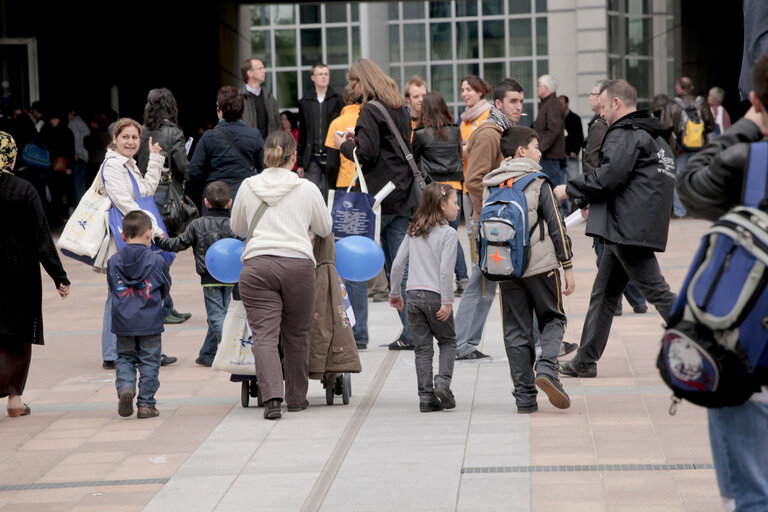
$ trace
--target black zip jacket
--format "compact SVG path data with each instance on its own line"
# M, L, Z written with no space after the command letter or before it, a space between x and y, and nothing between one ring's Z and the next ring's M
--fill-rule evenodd
M397 187L382 201L382 214L386 215L395 214L410 215L410 209L417 205L411 200L410 191L414 181L412 171L396 138L383 115L376 107L366 104L361 109L355 130L356 139L355 143L347 141L341 144L340 151L348 159L353 160L353 152L357 147L357 156L362 168L370 193L375 195L389 180ZM404 106L394 110L385 104L381 103L391 116L409 152L412 152L410 143L412 127L409 113Z
M225 208L209 208L206 216L192 220L181 235L171 238L156 238L155 242L157 246L166 251L179 252L193 246L197 274L201 275L201 284L223 284L210 275L205 264L205 256L208 249L213 243L223 238L239 238L232 231L230 227L229 210Z
M189 163L185 147L186 141L182 129L166 119L156 130L149 130L146 126L142 127L141 143L136 156L138 166L142 174L146 173L149 156L149 138L153 138L153 143L159 143L162 149L161 153L166 159L164 167L170 170L172 181L178 192L182 191L182 185L186 178L186 173ZM167 185L167 181L161 178L161 183Z
M433 128L420 127L414 130L412 143L414 159L423 174L431 176L433 180L441 182L450 181L463 181L463 164L461 150L461 137L458 125L443 126L442 131L446 138L442 139L437 139Z
M341 98L332 88L328 87L324 101L319 104L316 91L313 87L304 97L299 100L298 125L299 129L297 158L299 167L308 168L311 160L315 142L319 142L320 151L325 152L325 140L330 122L340 115L342 106Z
M666 247L675 180L674 160L671 149L661 135L661 125L658 119L651 117L647 111L637 111L624 116L608 128L600 152L599 164L593 173L580 176L568 182L566 191L580 209L590 204L590 211L585 234L616 244L647 247L655 251L664 251Z

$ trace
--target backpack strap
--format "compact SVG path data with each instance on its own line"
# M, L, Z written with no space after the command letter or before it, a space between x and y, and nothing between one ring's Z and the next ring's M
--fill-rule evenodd
M218 124L214 129L214 133L218 134L228 142L228 143L241 158L246 164L249 169L252 173L255 173L256 168L252 162L248 158L244 153L240 147L225 133L225 131L221 130Z
M762 141L750 143L749 164L747 174L744 180L743 204L746 206L757 208L761 201L767 196L768 167L768 142Z
M538 172L534 173L528 174L521 178L513 181L513 187L519 190L524 191L525 189L534 179L541 178L548 180L547 176L543 173Z

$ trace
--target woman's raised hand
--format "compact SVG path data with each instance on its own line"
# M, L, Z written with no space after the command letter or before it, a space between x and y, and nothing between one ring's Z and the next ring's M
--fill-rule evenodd
M151 153L161 153L162 149L159 143L153 143L153 140L151 136L149 138L149 149Z

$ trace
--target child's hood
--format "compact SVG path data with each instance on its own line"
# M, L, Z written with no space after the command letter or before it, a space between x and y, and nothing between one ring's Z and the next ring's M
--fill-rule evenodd
M148 247L138 244L127 244L120 252L121 264L114 267L118 278L122 280L125 284L130 286L142 283L151 273L156 262L156 254L151 251Z
M501 163L500 167L488 173L483 179L483 183L486 187L495 186L511 178L514 179L520 178L528 174L539 172L541 171L541 166L530 158L506 158Z
M302 179L297 174L285 169L273 168L267 168L256 176L249 178L245 181L250 189L263 201L272 206L278 202L289 192L302 184Z

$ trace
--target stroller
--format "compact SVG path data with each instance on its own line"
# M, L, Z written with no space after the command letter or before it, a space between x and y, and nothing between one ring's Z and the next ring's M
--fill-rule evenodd
M316 294L312 325L310 333L309 379L321 381L326 392L326 405L333 405L335 396L340 396L344 405L348 404L352 394L351 373L359 373L362 369L345 303L346 292L335 268L335 257L334 236L331 234L323 239L316 238L313 251L317 263L316 270ZM233 374L229 380L241 383L241 407L248 407L251 398L256 398L258 407L264 406L257 380L254 375ZM239 294L233 296L233 300L239 300ZM246 345L248 340L242 340Z

